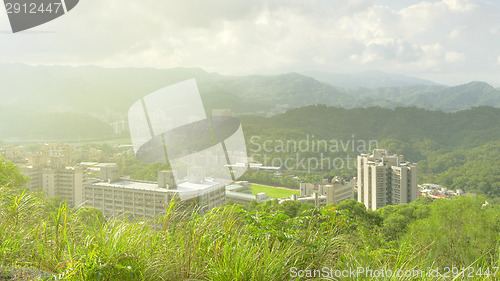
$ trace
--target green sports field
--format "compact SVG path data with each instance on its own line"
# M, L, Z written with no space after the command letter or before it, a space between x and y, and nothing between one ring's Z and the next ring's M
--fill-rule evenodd
M253 195L254 194L264 192L266 193L268 197L279 198L288 197L292 195L293 194L299 194L299 190L289 190L264 186L258 185L252 185L251 187Z

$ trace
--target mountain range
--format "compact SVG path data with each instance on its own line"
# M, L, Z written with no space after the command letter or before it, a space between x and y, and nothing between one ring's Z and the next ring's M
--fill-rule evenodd
M347 88L368 88L372 89L384 87L402 87L423 85L428 86L439 86L440 84L427 80L403 75L386 73L378 70L368 71L358 73L335 73L311 71L302 73L307 76L309 76L318 80L338 87Z
M54 117L63 114L71 114L73 119L90 118L95 122L101 122L105 125L115 121L125 120L129 106L142 97L156 90L177 82L193 78L197 81L207 113L216 108L228 108L238 114L252 114L265 115L277 108L293 108L317 104L346 108L370 107L374 106L389 108L414 106L431 110L439 110L449 112L457 111L483 105L500 107L500 90L484 82L472 82L457 86L449 87L426 80L376 71L357 74L308 73L308 75L296 73L273 75L230 76L207 72L199 68L182 68L164 69L142 68L105 68L94 66L32 66L20 64L0 64L0 110L0 128L10 128L0 132L0 138L30 132L32 127L29 116L37 116L42 119L53 120L52 126L62 128L68 125ZM43 126L38 124L37 131L43 132ZM23 118L9 118L10 114L14 114ZM40 117L51 114L50 118ZM71 130L67 130L67 134L71 135Z

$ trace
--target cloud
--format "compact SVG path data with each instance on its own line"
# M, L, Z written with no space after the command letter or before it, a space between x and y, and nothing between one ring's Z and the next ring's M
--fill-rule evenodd
M444 58L446 62L454 63L457 62L465 61L465 54L457 52L450 51L445 53Z
M499 4L479 0L379 1L362 0L354 1L328 0L251 0L135 1L104 0L100 1L83 1L67 15L35 30L55 31L51 33L0 34L0 42L3 51L0 55L0 62L17 62L51 64L96 64L108 66L145 66L165 68L180 66L193 66L224 73L272 73L313 69L340 72L362 71L372 69L411 74L430 74L438 72L460 73L498 71L495 59L500 45L495 35L500 31ZM5 15L0 12L0 30L9 30Z
M462 12L467 12L473 10L479 6L473 3L478 1L464 0L444 0L443 3L447 5L450 10Z

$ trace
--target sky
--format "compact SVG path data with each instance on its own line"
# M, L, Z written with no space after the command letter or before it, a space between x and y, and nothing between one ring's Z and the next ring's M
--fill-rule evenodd
M156 68L199 67L207 71L231 75L261 74L266 75L292 72L321 71L337 73L353 73L374 70L423 78L451 86L476 81L485 81L496 87L500 87L500 0L442 0L438 1L380 0L193 0L186 1L158 0L127 1L123 0L80 0L79 4L67 14L55 20L27 31L12 34L5 10L0 10L0 63L23 63L37 65L96 65L108 67L152 67Z

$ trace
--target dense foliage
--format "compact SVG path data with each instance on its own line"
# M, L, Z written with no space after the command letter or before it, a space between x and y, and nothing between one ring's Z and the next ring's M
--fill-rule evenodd
M500 209L496 206L481 209L481 201L466 197L450 201L442 200L387 207L375 212L367 211L362 204L349 200L339 204L318 209L311 205L293 201L277 204L275 200L265 204L253 203L247 208L237 205L218 208L203 216L183 213L172 205L166 215L155 222L147 221L129 222L124 218L104 219L99 210L85 208L77 211L63 205L55 206L38 195L2 187L0 191L0 266L28 266L52 273L69 280L282 280L290 278L293 268L312 270L326 267L338 270L360 267L427 271L434 268L448 266L490 269L500 266L499 245ZM397 280L427 280L428 278L403 278Z
M0 158L0 186L11 187L19 187L24 185L28 180L21 172L20 174L19 168L16 166L11 162Z
M454 189L461 189L486 195L490 198L500 198L500 162L497 160L500 159L500 141L496 141L473 149L462 149L442 155L438 154L433 154L429 155L428 159L420 162L420 170L422 173L422 179L428 181L432 181Z

